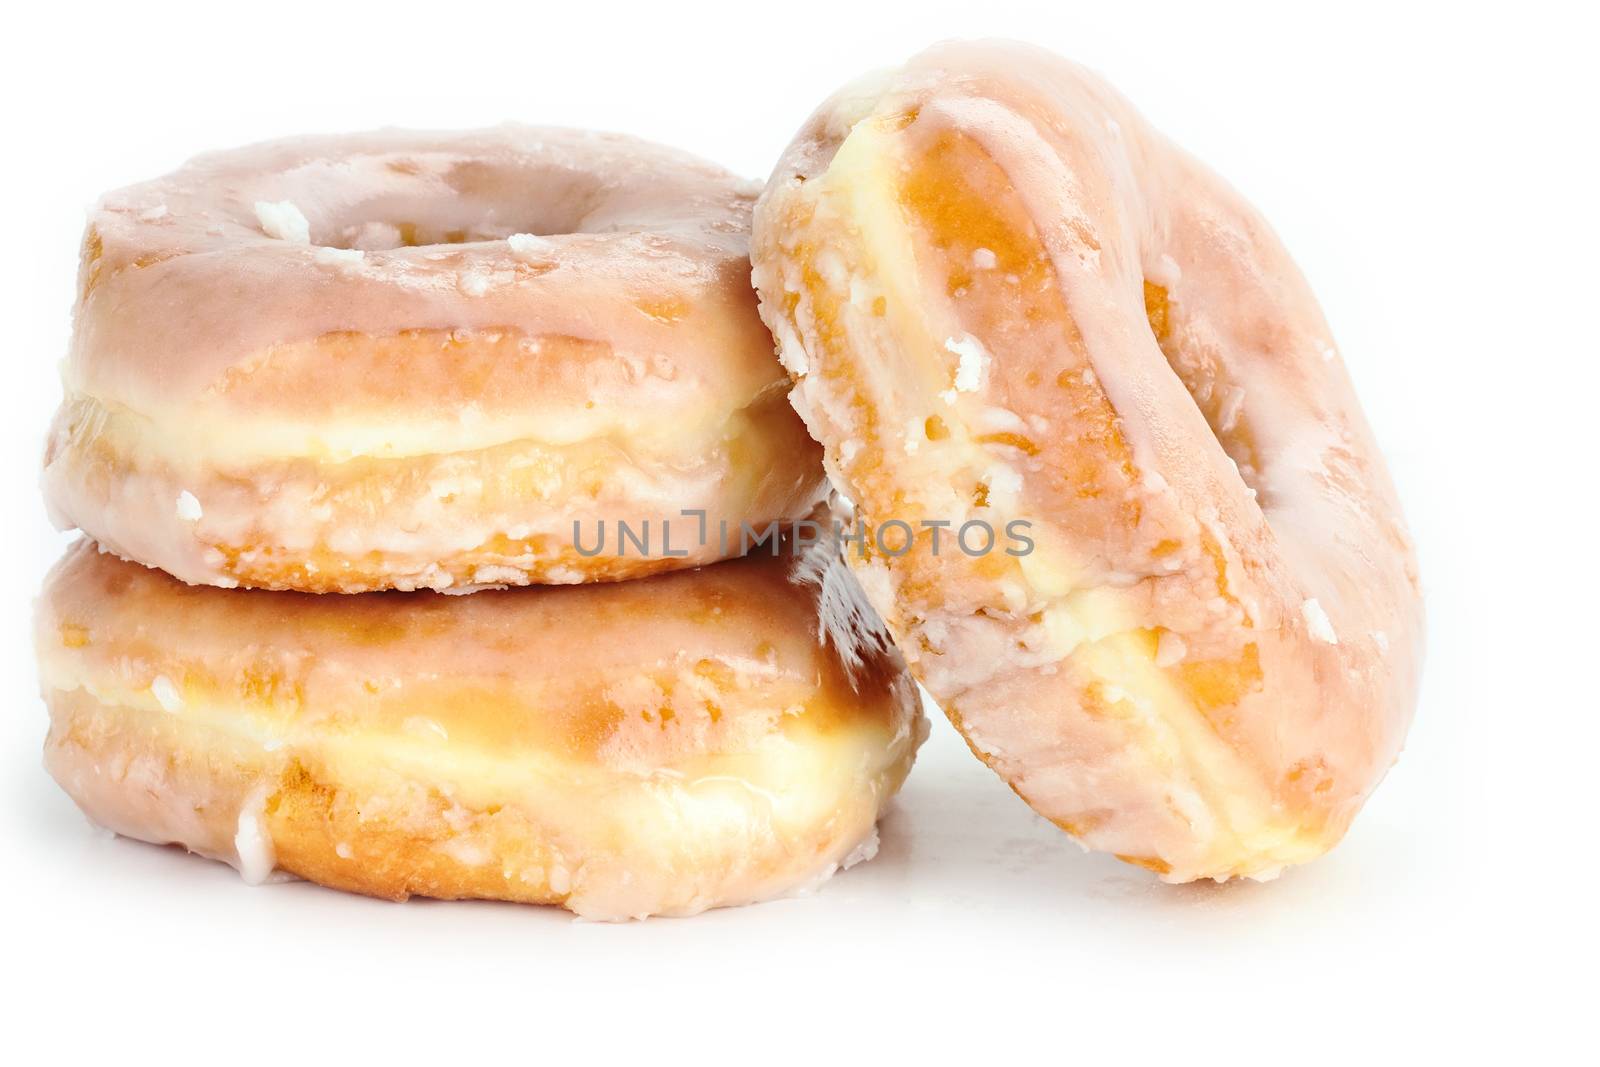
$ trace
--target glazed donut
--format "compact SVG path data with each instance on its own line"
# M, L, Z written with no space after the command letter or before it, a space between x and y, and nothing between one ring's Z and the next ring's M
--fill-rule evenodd
M918 677L980 756L1033 807L1085 845L1157 871L1166 881L1270 875L1330 849L1397 755L1416 700L1422 620L1416 567L1394 490L1312 293L1268 226L1234 191L1158 134L1103 82L1058 57L1019 43L962 43L934 47L898 72L853 85L824 104L793 141L756 209L753 255L763 314L797 383L792 399L825 450L830 475L870 525L905 522L916 540L888 552L868 537L849 560ZM939 550L937 536L971 523L1019 533L1000 551Z
M483 898L560 904L589 919L682 915L803 890L876 850L875 820L904 777L926 729L915 690L892 646L855 615L834 610L828 630L819 628L818 600L846 604L827 568L769 554L630 582L481 592L468 597L394 593L349 597L195 587L105 553L80 540L48 578L35 622L43 688L51 714L45 765L93 822L131 838L173 844L233 864L253 883L277 871L375 897Z
M46 455L45 492L57 523L80 528L117 553L198 584L339 592L619 579L718 559L717 543L685 539L692 526L797 520L812 508L825 486L818 450L783 399L787 386L748 286L748 221L755 189L721 169L679 152L621 136L508 126L460 134L389 132L283 141L198 158L171 176L110 194L92 211L83 248L73 343L64 371L65 396Z

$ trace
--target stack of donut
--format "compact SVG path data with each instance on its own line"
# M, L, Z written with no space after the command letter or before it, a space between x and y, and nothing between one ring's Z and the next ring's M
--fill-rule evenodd
M825 542L782 553L775 533L808 515L825 491L819 451L794 413L748 278L752 189L725 171L684 154L623 137L506 126L469 134L385 134L287 141L201 158L166 178L107 195L89 219L63 402L47 450L44 491L58 522L87 533L47 579L36 638L52 720L46 765L92 820L121 833L227 860L253 881L281 872L368 894L556 902L592 919L684 913L801 890L874 851L877 815L904 778L923 730L914 687L866 612L820 627L819 598L838 594ZM747 544L714 532L729 527L768 536L748 558L718 563Z
M288 141L199 159L170 177L109 195L89 220L63 404L47 450L45 492L57 521L87 534L47 580L38 629L53 775L97 823L230 861L253 880L279 871L378 896L480 897L561 903L588 917L682 914L795 890L872 853L881 807L902 781L924 732L912 677L941 705L977 756L1068 835L1174 880L1270 876L1332 848L1398 753L1415 703L1423 620L1414 558L1392 486L1315 298L1263 219L1091 74L1028 45L947 44L838 92L804 125L763 190L686 155L620 137L531 128ZM831 484L849 511L853 537L801 538Z

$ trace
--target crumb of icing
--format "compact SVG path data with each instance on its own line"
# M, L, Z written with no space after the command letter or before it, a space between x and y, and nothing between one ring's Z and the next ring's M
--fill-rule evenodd
M239 814L234 842L241 878L249 885L263 884L269 879L276 864L272 843L264 828L264 796L256 796L247 801Z
M319 246L314 253L315 261L320 264L338 266L355 265L361 263L366 255L362 249L347 249L324 246Z
M858 864L873 859L879 851L880 841L878 828L875 824L866 837L856 845L854 849L844 858L840 865L840 869L847 870Z
M980 247L973 250L971 257L972 266L976 269L983 270L990 270L995 268L999 262L996 255L991 249Z
M139 220L148 222L158 220L165 217L169 214L169 209L165 203L155 205L140 212L138 216Z
M277 202L257 201L254 205L254 210L262 230L270 237L301 245L309 245L309 224L306 218L294 203L286 200Z
M777 343L777 352L781 365L791 374L797 377L806 376L809 368L806 353L803 346L788 319L780 316L777 321L775 332Z
M971 417L972 424L982 433L1010 433L1025 434L1028 430L1028 424L1018 415L1009 409L991 405L983 408Z
M585 579L584 573L574 568L558 564L547 569L544 576L546 584L562 585L581 584Z
M199 501L189 490L182 490L176 499L175 508L177 517L181 520L194 523L203 517L203 511Z
M490 287L490 277L481 271L468 271L458 277L458 288L466 295L473 297L482 297Z
M1313 639L1332 645L1338 645L1338 638L1329 618L1316 598L1309 598L1302 605L1301 610L1310 634Z
M980 387L984 371L989 361L989 354L978 340L969 334L946 339L944 347L958 357L958 365L953 387L959 392L974 392Z
M157 675L151 683L150 691L165 712L174 714L184 709L184 701L175 684L166 675Z
M473 570L472 581L480 585L491 585L509 583L518 583L524 580L524 572L515 567L490 565L480 565Z
M551 256L555 248L554 243L537 235L526 233L518 233L508 236L507 241L512 257L519 262L528 263Z

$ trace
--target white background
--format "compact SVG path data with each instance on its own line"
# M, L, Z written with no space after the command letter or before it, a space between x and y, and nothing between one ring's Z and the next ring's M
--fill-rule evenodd
M218 0L184 9L146 3L23 5L7 13L0 253L4 348L0 677L4 681L1 1033L25 1052L156 1060L377 1055L523 1063L616 1057L850 1061L898 1050L1060 1062L1349 1059L1468 1049L1595 1055L1579 1024L1593 1015L1596 727L1597 519L1593 502L1600 275L1594 22L1585 5L1265 5L1235 10L1212 2L750 2L723 6L512 3L232 5ZM42 572L67 540L43 520L35 474L64 349L82 211L101 191L168 171L192 153L284 134L397 125L457 127L517 120L623 130L693 150L762 177L805 114L841 81L949 36L1021 36L1068 54L1108 75L1160 126L1227 176L1272 219L1317 289L1403 492L1430 596L1430 648L1420 712L1404 757L1335 853L1270 885L1166 887L1105 857L1082 855L965 753L942 718L885 830L882 854L806 899L621 927L575 923L560 911L481 904L383 904L297 884L248 889L224 866L93 834L38 764L46 717L34 681L26 616Z

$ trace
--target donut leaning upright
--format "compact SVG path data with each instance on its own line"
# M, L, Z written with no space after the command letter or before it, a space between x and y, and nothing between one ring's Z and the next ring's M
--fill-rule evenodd
M806 123L779 164L756 211L753 256L763 311L796 383L792 399L825 449L830 474L870 523L917 526L913 548L850 561L918 676L982 757L1034 807L1088 846L1113 852L1173 880L1269 875L1331 848L1397 755L1415 704L1423 624L1415 560L1390 480L1314 297L1270 228L1235 192L1156 132L1111 88L1073 64L1029 45L946 44L839 92ZM975 522L997 529L1027 523L1028 552L938 552L939 529Z

